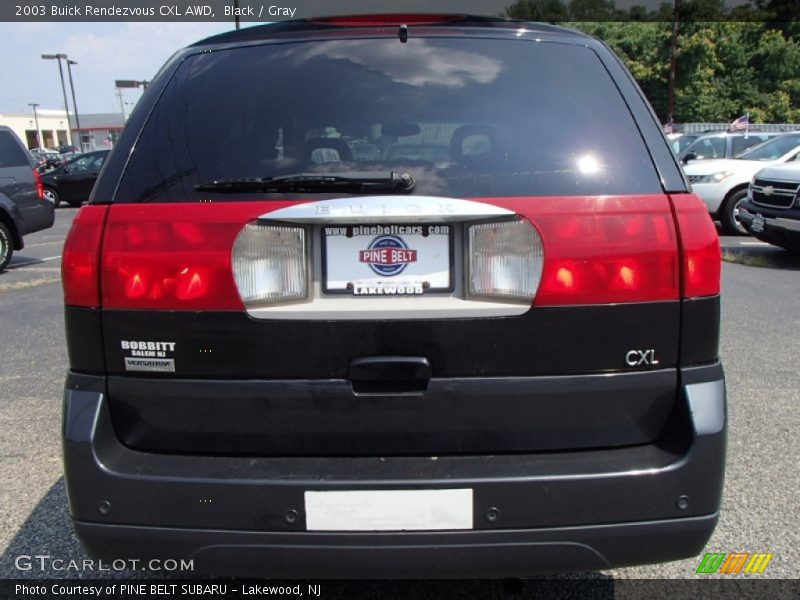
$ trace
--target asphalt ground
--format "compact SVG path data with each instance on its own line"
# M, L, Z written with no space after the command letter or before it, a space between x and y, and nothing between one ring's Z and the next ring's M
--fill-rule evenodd
M739 578L797 578L800 571L800 534L798 528L800 489L800 444L797 433L800 429L800 376L798 371L800 324L800 258L747 237L722 237L723 249L738 262L723 262L722 338L721 353L727 377L729 409L728 464L721 520L705 552L769 552L774 558L763 575L743 575ZM63 483L60 444L61 395L67 360L63 336L60 258L63 240L77 209L59 208L54 228L26 237L26 248L15 255L8 271L0 276L0 466L0 579L20 578L139 577L142 573L128 572L98 574L69 571L19 571L15 566L16 556L43 554L67 560L86 557L71 530ZM391 598L400 596L456 598L537 597L545 580L523 582L450 582L446 584L342 583L337 588L344 598ZM625 580L634 578L671 579L710 578L695 573L700 557L671 563L563 576L567 581L588 580L605 586L620 598ZM749 257L758 257L754 266L739 264Z

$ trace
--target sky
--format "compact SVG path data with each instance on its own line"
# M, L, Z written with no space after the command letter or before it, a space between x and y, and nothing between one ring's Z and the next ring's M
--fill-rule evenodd
M57 61L40 59L41 54L65 53L79 64L72 67L73 77L79 113L120 113L120 105L114 85L115 79L149 80L174 52L204 37L232 29L233 23L0 23L0 55L3 63L0 69L0 113L33 114L29 103L38 103L41 109L63 109L63 99ZM127 115L142 92L135 89L124 89ZM70 106L72 105L65 63L64 74Z

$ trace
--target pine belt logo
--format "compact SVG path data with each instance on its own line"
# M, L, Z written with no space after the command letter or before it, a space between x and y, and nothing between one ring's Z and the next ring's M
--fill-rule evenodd
M359 262L368 264L374 273L380 276L394 276L403 272L409 264L417 261L417 251L409 248L405 241L400 236L390 235L383 235L375 238L369 245L367 249L359 251Z
M124 357L126 371L165 372L175 372L174 355L176 343L164 341L149 341L121 340L121 348L128 356Z
M760 574L764 572L771 561L773 557L773 553L749 553L745 552L731 553L719 552L721 553L706 553L695 573L710 574L716 573L723 574L737 574L741 573L752 574Z

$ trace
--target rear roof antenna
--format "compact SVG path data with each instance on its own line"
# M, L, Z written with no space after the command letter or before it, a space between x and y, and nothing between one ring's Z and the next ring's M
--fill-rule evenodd
M401 43L406 43L408 40L408 28L407 24L401 24L399 28L398 34L399 40L400 38Z

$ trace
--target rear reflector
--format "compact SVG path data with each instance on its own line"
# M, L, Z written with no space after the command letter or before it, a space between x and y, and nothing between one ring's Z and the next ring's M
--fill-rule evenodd
M671 196L681 240L683 280L682 297L687 298L718 295L720 291L721 261L721 252L719 238L714 224L704 203L694 195L688 194Z
M88 205L82 207L76 215L66 240L62 255L62 281L64 292L65 304L69 306L100 307L99 278L99 261L104 222L108 207L100 205Z
M306 238L305 229L301 227L266 225L258 223L250 223L244 227L235 242L233 252L233 274L242 300L247 307L303 299L308 296Z
M543 253L541 239L536 231L527 220L515 220L473 225L469 227L468 271L469 275L469 292L471 296L484 297L492 299L530 302L536 293L543 267Z

